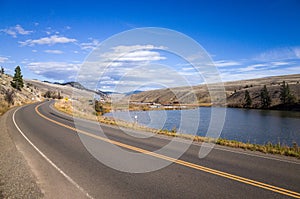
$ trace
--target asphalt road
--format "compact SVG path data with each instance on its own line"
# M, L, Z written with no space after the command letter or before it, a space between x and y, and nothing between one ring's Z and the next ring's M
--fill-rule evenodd
M291 197L300 198L300 161L292 158L269 155L224 147L216 146L209 155L202 159L198 158L200 144L192 144L179 160L175 160L170 157L158 154L148 154L150 159L161 159L173 162L168 166L156 171L145 173L131 173L123 172L110 168L99 161L90 154L81 141L78 134L73 130L74 125L73 119L50 108L50 101L42 104L34 104L22 107L11 113L11 120L8 124L11 128L11 135L16 144L18 149L22 151L37 178L46 198L287 198ZM103 124L102 128L108 138L112 140L126 150L138 153L145 153L159 149L169 143L171 138L160 136L142 139L130 136L115 128ZM105 146L107 141L89 135L96 135L95 128L91 127L82 127L79 134L84 134L92 140L97 140L96 144ZM102 152L108 156L112 153L104 148Z

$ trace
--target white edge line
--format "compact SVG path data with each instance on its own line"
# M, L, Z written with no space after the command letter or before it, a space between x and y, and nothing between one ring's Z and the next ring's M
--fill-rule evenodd
M65 173L56 165L42 152L32 143L22 131L17 124L15 120L15 114L21 107L20 107L14 111L12 118L15 126L20 133L25 139L40 155L52 166L61 174L72 184L88 197L88 198L93 199L93 197L91 196L81 187L69 176Z
M269 157L256 154L253 154L245 152L233 151L228 149L214 148L217 150L225 151L234 153L246 155L250 156L257 157L261 158L266 159L277 161L289 163L296 164L300 165L300 162L293 161L289 160L281 159L273 157Z
M215 150L224 151L239 154L241 154L254 157L265 159L282 162L300 165L300 162L298 162L290 160L282 159L274 157L270 157L262 155L256 154L251 154L251 151L246 152L236 151L228 149L225 149L226 146L218 145L216 144L214 148L212 149ZM75 118L71 116L59 111L54 108L53 107L51 103L49 106L53 111L54 111L60 114L74 119ZM171 138L169 137L164 135L156 134L152 133L162 139L168 140ZM99 124L95 121L93 121L85 119L80 118L76 118L76 119L95 124ZM101 125L112 128L117 129L118 129L117 127L102 123L101 124ZM202 143L193 142L192 145L198 146L202 147ZM132 132L137 133L143 133L142 131L140 132L141 131L132 130ZM271 155L273 154L268 154ZM149 133L151 133L150 131Z

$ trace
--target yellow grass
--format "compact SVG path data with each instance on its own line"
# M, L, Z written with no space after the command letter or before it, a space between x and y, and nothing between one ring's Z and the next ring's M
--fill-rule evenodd
M3 101L0 101L0 116L4 114L8 109L9 111L9 106L7 102Z

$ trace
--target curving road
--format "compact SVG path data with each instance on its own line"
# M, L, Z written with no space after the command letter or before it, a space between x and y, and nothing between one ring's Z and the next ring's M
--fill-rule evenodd
M96 134L94 128L84 128L79 133L75 132L72 118L53 110L50 106L51 102L46 102L39 104L28 105L9 113L11 118L7 125L10 127L12 136L19 150L23 153L36 176L46 198L181 198L300 198L300 161L292 158L274 156L217 146L205 159L198 159L199 144L193 144L183 156L178 160L158 154L151 154L152 158L158 158L174 162L169 166L154 172L137 174L121 172L108 167L98 161L89 153L80 140L78 133L84 134L88 136ZM117 128L103 125L102 129L109 138L124 148L139 153L145 153L156 150L169 142L170 138L159 136L143 139L134 138L123 133ZM98 137L91 137L91 139L97 139L99 144L107 142ZM111 151L103 150L109 157Z

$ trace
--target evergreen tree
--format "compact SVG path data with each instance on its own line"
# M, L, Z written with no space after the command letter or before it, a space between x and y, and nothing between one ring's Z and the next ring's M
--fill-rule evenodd
M284 80L283 83L281 87L280 88L280 99L282 104L286 104L287 98L289 93L288 86L287 87L285 81Z
M290 105L291 104L295 103L296 99L295 96L291 93L288 83L286 87L286 88L288 92L288 97L287 95L286 103Z
M260 97L261 95L261 107L264 108L269 108L271 104L271 102L272 102L270 97L269 94L268 90L267 89L266 85L264 85L264 86L261 90Z
M281 103L285 105L294 103L295 102L295 98L293 94L291 92L288 84L284 83L286 82L284 80L283 83L280 89L280 97Z
M1 65L1 69L0 73L3 74L5 73L4 69Z
M244 107L246 108L250 108L252 104L252 100L250 96L250 94L248 90L246 90L245 93L244 101L245 99Z
M24 87L23 76L21 74L21 70L20 66L17 66L15 69L15 73L13 79L13 81L11 81L11 85L12 87L17 89L20 90Z

